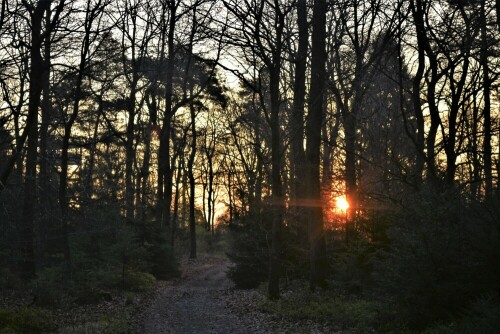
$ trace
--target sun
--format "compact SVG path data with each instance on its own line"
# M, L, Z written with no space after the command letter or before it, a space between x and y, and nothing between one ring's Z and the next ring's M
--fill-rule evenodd
M341 196L336 198L336 207L342 211L347 211L348 207L349 209L349 204L345 196Z

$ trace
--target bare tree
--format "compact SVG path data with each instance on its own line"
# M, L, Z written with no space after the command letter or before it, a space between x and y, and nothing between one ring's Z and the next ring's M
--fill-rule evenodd
M54 15L49 25L43 31L42 24L47 8L51 5L51 1L40 1L34 6L26 1L22 2L29 14L31 30L30 61L30 76L29 99L28 116L26 122L27 150L26 161L26 173L25 177L23 211L21 223L21 229L22 241L21 248L22 258L21 271L24 278L32 278L35 274L35 263L33 242L34 234L34 216L36 205L36 193L38 136L38 109L40 105L43 78L44 72L49 70L44 61L41 52L45 34L49 34L55 27L65 4L65 0L60 0L57 5L54 11Z
M296 2L297 11L298 45L297 53L295 57L295 72L293 106L290 121L291 160L292 188L291 194L292 198L292 204L297 211L297 223L298 235L303 246L307 246L307 241L305 237L307 234L305 225L303 222L303 215L301 215L300 203L304 200L302 197L305 193L304 184L302 177L305 173L304 168L305 155L304 148L304 111L306 88L306 73L309 35L307 17L307 0L301 0Z
M234 21L230 21L232 44L240 48L249 59L257 58L260 63L251 65L264 66L259 72L258 80L268 80L269 111L264 107L271 134L271 156L272 220L269 277L268 295L270 299L279 299L279 284L281 273L281 247L284 201L284 194L282 180L282 155L280 123L280 107L281 103L280 84L283 58L282 59L285 18L293 8L278 1L246 1L242 4L231 1L224 2ZM250 87L259 92L251 82L240 76ZM261 103L265 106L265 100L261 98ZM274 27L270 31L268 27Z
M306 129L306 136L307 140L306 151L306 173L305 178L307 186L307 199L309 206L307 210L309 223L310 257L310 286L313 291L316 286L325 286L326 264L326 246L323 222L323 207L321 197L320 170L320 160L321 132L324 115L325 70L326 58L326 18L327 6L326 1L315 0L313 10L313 17L311 75L311 81Z

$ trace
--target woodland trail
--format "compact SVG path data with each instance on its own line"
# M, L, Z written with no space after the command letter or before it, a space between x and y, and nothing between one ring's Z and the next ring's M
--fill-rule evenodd
M142 333L150 334L169 333L249 333L256 332L256 329L252 330L248 319L242 318L230 312L227 307L225 297L232 286L232 282L227 278L226 273L228 262L224 259L208 257L196 260L185 260L181 267L183 277L173 284L160 288L150 309L145 315Z
M258 306L259 301L266 297L256 290L238 290L233 288L233 284L226 275L229 261L224 258L203 255L195 260L184 259L181 264L182 277L175 282L162 285L158 287L148 309L144 310L142 314L142 325L139 333L152 334L174 333L179 334L191 334L206 333L210 334L271 333L308 333L313 334L332 333L344 333L337 328L329 324L319 323L311 320L287 319L275 314L262 312Z

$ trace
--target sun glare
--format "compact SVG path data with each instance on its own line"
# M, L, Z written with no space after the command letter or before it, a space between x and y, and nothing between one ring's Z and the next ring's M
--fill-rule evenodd
M349 204L345 197L343 196L336 198L336 207L341 210L343 211L347 211L348 207L349 209Z

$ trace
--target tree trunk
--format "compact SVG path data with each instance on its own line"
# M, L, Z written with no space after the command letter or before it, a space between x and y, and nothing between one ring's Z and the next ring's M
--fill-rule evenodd
M176 22L176 12L178 5L177 1L172 1L169 6L170 10L170 16L167 40L168 48L168 56L165 80L165 116L160 137L158 182L158 193L159 209L158 220L161 226L170 224L170 209L172 198L172 169L170 159L171 124L173 117L172 101L173 95L174 54L174 37Z
M304 163L305 159L304 144L304 112L306 81L306 75L308 44L307 5L307 0L299 0L297 3L297 23L299 34L298 47L295 64L294 99L290 124L291 138L291 153L292 159L291 163L292 179L292 186L291 197L292 209L291 211L294 215L293 221L297 222L296 225L299 244L304 248L308 248L307 232L307 228L302 210L301 203L303 204L305 191L305 186L303 178L305 174L305 168Z
M321 127L322 129L325 79L326 47L326 16L327 6L325 0L315 0L313 10L312 54L311 67L311 81L309 101L309 110L306 125L306 136L307 140L306 149L306 160L307 172L305 176L307 187L307 199L311 204L307 209L309 220L310 260L310 286L313 291L316 286L325 286L326 266L326 247L323 222L323 216L321 196L320 167Z
M269 299L274 300L280 298L280 278L282 270L282 233L284 202L284 198L281 173L282 157L281 145L280 122L279 114L280 110L280 83L282 40L284 21L284 16L279 9L280 5L278 0L274 2L275 14L276 43L271 61L268 65L270 76L270 87L271 113L270 117L271 139L271 177L272 203L271 208L272 216L271 246L270 253L269 276L268 293Z
M48 232L53 230L51 215L54 215L52 192L50 188L51 183L50 174L50 170L51 166L48 155L48 131L51 120L50 81L50 41L51 33L45 34L44 57L44 62L47 69L43 74L43 87L41 107L40 144L40 191L42 195L40 198L40 206L41 218L36 229L39 238L37 254L39 258L39 262L43 264ZM45 14L45 26L50 27L50 19L51 11L49 6Z
M416 139L417 153L416 168L417 178L420 178L423 172L423 166L427 158L425 151L425 124L421 101L421 81L422 81L425 69L425 51L426 37L423 13L422 2L419 0L410 0L410 7L414 21L417 38L418 62L417 72L413 78L412 95L414 112L416 117L417 129Z
M490 96L491 92L491 81L489 77L488 51L486 7L486 0L481 0L481 64L483 72L483 93L484 97L483 118L484 118L483 125L484 138L483 140L485 185L485 194L487 199L491 198L493 194L492 158L491 133L491 100Z
M181 182L181 178L184 174L184 157L180 155L178 158L179 160L179 165L176 176L174 206L172 224L171 228L170 241L170 247L174 248L175 241L175 237L178 226L178 215L179 217L178 211L179 205L180 191L179 186Z
M96 154L99 131L99 127L100 117L103 112L103 107L102 94L98 99L98 106L97 117L94 126L92 140L90 147L89 154L89 160L87 169L87 173L85 183L85 192L87 201L91 200L93 193L93 173L95 162L95 154Z
M136 94L138 80L137 65L134 58L132 61L133 74L130 90L128 112L128 121L126 129L126 148L125 184L125 202L126 217L129 221L134 218L134 198L133 169L133 164L135 156L134 145L135 112Z
M41 47L43 40L41 34L42 22L45 12L50 5L50 2L44 1L39 1L34 9L31 18L31 37L30 58L31 62L30 73L30 84L29 91L28 114L26 124L27 147L26 164L26 170L24 190L23 210L20 229L21 235L21 274L24 279L29 279L35 277L34 232L34 214L36 211L36 175L38 140L38 111L41 96L44 71L48 70L43 61L41 53Z
M191 150L188 162L188 175L190 188L189 197L189 218L190 240L190 258L194 260L197 256L196 237L195 203L195 181L193 169L194 162L196 154L196 140L197 136L196 131L196 116L194 107L193 103L190 103L191 129L192 135Z
M271 149L272 169L271 178L272 200L271 210L272 212L272 224L271 239L270 260L269 279L268 294L270 299L278 299L280 295L279 281L281 274L281 256L282 228L284 201L281 177L281 144L280 133L279 110L279 74L280 68L279 64L275 64L275 67L270 69L271 73L270 85L271 87Z

